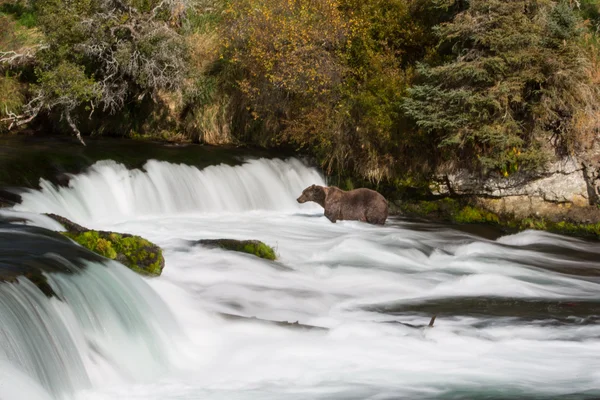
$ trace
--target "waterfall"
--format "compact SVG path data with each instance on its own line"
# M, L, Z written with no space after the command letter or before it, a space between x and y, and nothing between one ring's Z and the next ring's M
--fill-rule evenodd
M307 167L297 159L281 160L249 160L240 166L217 165L200 170L194 167L153 160L148 161L142 169L129 169L113 161L102 161L95 164L85 173L72 176L68 187L58 187L45 180L40 181L41 190L32 190L22 194L23 201L14 210L55 213L79 222L115 221L143 216L198 212L209 213L240 212L256 210L295 211L306 209L316 209L314 204L300 205L295 200L308 185L315 184L324 185L323 177L313 168Z
M109 378L130 381L153 379L169 366L167 340L178 335L176 325L168 309L147 284L134 273L118 263L99 258L67 240L41 228L22 227L2 224L0 228L0 278L7 281L0 284L0 399L25 398L44 398L42 387L52 398L64 398L77 391L96 386ZM46 280L53 293L49 295L24 276L10 279L12 271L39 271ZM4 377L11 377L10 382L23 381L31 390L31 395L15 394L16 386L3 385Z
M523 399L557 398L600 399L600 363L596 355L600 347L600 294L598 243L529 231L490 240L446 225L395 219L381 227L350 220L331 224L316 205L298 205L295 200L305 186L324 182L317 172L294 160L252 160L238 167L221 165L203 169L149 160L142 169L130 170L112 161L99 162L83 173L72 177L68 187L56 187L42 180L42 189L23 194L23 203L10 212L0 211L0 282L0 356L0 399L65 400L239 399L300 399L492 398ZM83 225L144 236L161 247L167 264L160 278L143 279L119 264L100 258L56 233L57 224L43 215L22 213L56 212ZM197 239L220 237L259 239L275 248L279 259L274 262L231 251L197 245ZM23 275L14 281L15 273L26 274L38 271L31 281ZM432 315L438 315L433 328L427 327Z

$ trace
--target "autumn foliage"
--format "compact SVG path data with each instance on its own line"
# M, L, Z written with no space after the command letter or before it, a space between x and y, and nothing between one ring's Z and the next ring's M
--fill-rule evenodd
M0 78L3 130L10 124L26 122L43 131L52 122L56 131L135 136L139 135L216 144L230 143L292 147L314 156L329 173L360 178L373 183L426 181L436 172L461 168L507 176L519 170L539 168L552 159L586 152L598 145L600 105L600 57L599 53L600 7L597 0L151 0L2 0L0 22L6 28L0 38Z

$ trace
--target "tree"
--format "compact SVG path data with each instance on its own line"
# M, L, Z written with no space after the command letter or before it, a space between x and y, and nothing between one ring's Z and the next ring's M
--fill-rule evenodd
M30 52L27 56L34 59L36 83L31 89L33 95L20 114L10 113L11 124L19 125L32 121L41 111L60 116L83 143L77 124L77 117L86 109L90 117L95 110L111 114L121 111L129 103L134 103L147 96L155 96L159 90L175 90L180 88L186 75L186 64L187 50L184 38L177 31L185 17L188 4L183 0L156 0L152 1L124 0L74 0L37 0L32 4L38 16L39 26L44 35L44 43L34 55Z
M521 167L536 168L555 153L559 156L575 151L577 146L577 129L573 121L578 109L598 101L597 92L590 84L586 71L587 61L579 45L581 34L581 22L572 6L567 1L533 0L472 0L468 9L460 14L451 22L440 25L437 29L441 46L452 46L453 60L436 66L422 65L419 70L419 83L409 90L410 97L404 104L405 113L414 119L422 133L439 146L443 160L453 160L454 166L464 166L482 171L498 170L506 175Z
M395 161L390 153L402 95L409 80L401 67L402 58L413 44L413 26L409 25L408 9L406 0L380 0L371 5L358 1L340 0L316 1L304 0L238 0L230 3L226 29L225 59L229 67L226 71L234 77L224 80L234 83L232 90L237 101L237 131L259 132L262 143L289 144L309 150L316 155L328 172L354 170L362 177L377 181L392 176ZM391 32L394 38L383 40ZM385 14L379 12L381 7L387 10ZM258 141L255 134L250 140Z

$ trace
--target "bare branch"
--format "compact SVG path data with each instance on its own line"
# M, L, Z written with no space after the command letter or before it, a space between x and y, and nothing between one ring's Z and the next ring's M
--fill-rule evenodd
M74 132L76 137L80 141L83 146L87 146L82 138L79 130L73 121L70 114L70 110L66 110L63 115L71 128Z
M26 48L24 52L18 53L15 51L0 51L0 64L5 64L11 67L21 66L24 65L29 64L35 61L35 56L38 51L48 48L48 46L44 44L42 44L32 47Z

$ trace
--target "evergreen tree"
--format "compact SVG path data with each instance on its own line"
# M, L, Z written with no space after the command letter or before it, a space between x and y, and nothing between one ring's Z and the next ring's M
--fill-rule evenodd
M436 66L421 66L419 84L410 89L410 96L404 104L405 112L415 120L420 130L439 146L442 159L455 161L453 166L466 166L484 171L498 170L507 175L523 166L531 168L541 164L550 154L550 150L563 155L576 149L574 119L577 109L590 101L595 101L595 91L589 87L586 72L586 58L578 45L581 35L581 22L575 11L568 2L544 0L471 0L469 9L461 13L451 22L437 27L442 46L452 46L452 57L450 61Z

